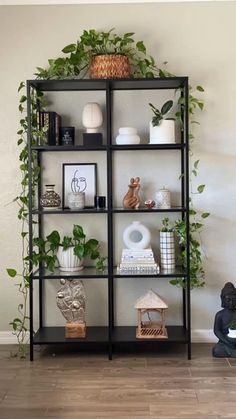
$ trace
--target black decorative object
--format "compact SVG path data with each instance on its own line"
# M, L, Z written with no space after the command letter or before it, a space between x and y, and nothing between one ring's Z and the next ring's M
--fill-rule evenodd
M60 127L60 136L59 141L60 145L64 146L73 145L74 145L75 133L75 128L73 127Z
M104 209L106 206L106 197L104 196L95 196L94 200L95 206L98 209Z
M212 353L214 357L236 357L236 338L229 337L229 332L230 326L232 322L236 321L236 288L231 282L227 282L224 286L221 292L221 305L223 309L216 313L214 325L214 332L219 340L217 344L213 348Z
M37 125L40 131L42 128L47 127L46 138L45 142L47 146L48 145L53 145L51 146L59 145L59 133L61 122L61 117L56 112L52 111L39 111L37 114ZM38 146L45 145L45 144L41 144L41 140L39 136L38 142Z
M96 174L97 170L97 163L67 163L63 165L62 193L62 204L63 208L68 208L68 193L73 192L85 192L85 208L94 208L94 198L96 194L97 186L97 178Z
M102 134L100 133L83 133L83 145L87 147L94 146L102 146Z

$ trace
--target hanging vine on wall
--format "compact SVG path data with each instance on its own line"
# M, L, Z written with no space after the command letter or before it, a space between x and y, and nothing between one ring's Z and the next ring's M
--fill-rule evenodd
M112 28L109 32L91 30L84 30L77 42L66 46L62 49L63 56L53 59L48 59L48 68L36 67L36 76L40 79L69 79L86 77L92 58L97 55L124 55L128 57L130 63L131 77L147 78L160 77L175 77L164 68L159 68L152 56L147 53L146 47L143 41L135 42L133 32L117 35ZM28 211L29 201L28 178L28 149L26 140L28 125L27 116L25 116L25 106L28 98L24 94L20 96L19 110L22 115L20 122L20 128L17 133L19 137L17 144L20 148L19 159L22 178L21 183L21 194L14 199L19 206L18 217L22 224L21 234L22 244L22 268L20 272L12 268L7 269L8 275L12 278L19 278L17 285L23 301L18 305L18 316L10 323L18 341L18 354L23 357L25 356L26 335L28 328L27 304L30 273L28 251ZM204 273L200 251L200 242L193 235L202 229L204 223L196 221L197 213L193 208L192 198L190 202L191 208L190 214L194 218L190 225L192 235L190 245L194 246L199 252L192 253L191 264L197 257L198 263L194 275L191 279L191 288L203 286L203 279ZM42 92L36 91L31 98L32 108L32 145L37 144L37 139L40 138L42 145L46 137L47 127L39 130L37 126L37 108L44 109L46 102ZM193 87L189 86L190 90L189 97L189 116L191 125L198 123L194 117L197 110L203 110L204 105L202 100L195 96ZM35 198L40 172L34 152L32 158L32 194ZM185 221L179 221L179 236L182 241L185 225ZM199 161L193 163L191 170L191 176L197 176ZM180 278L170 281L175 285L185 286L185 281ZM195 193L202 193L206 185L199 185ZM25 88L25 83L22 82L19 87L19 93ZM201 86L197 86L196 91L200 93L204 91ZM182 264L186 263L186 256L183 252ZM175 117L181 120L181 114L177 112ZM210 214L202 213L201 218L205 218ZM190 132L190 143L195 139ZM182 100L180 96L178 103L182 107Z

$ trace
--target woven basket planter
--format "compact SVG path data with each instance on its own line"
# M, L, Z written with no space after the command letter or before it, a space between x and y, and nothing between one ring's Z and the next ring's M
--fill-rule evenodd
M130 66L128 57L123 55L97 55L92 58L90 69L90 79L108 79L129 78L130 76Z

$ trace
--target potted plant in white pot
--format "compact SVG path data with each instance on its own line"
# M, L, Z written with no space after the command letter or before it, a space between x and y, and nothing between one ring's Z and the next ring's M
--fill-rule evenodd
M149 105L154 114L149 124L150 144L158 144L175 143L175 122L174 118L166 118L166 116L169 112L173 106L173 100L169 100L163 104L161 110L157 109L153 104L149 103Z
M228 329L229 332L227 336L231 338L236 338L236 320L234 320L229 324Z
M93 238L86 241L86 236L81 225L74 225L73 227L72 236L64 236L62 240L59 233L57 230L52 231L46 238L46 240L39 238L34 238L34 245L39 248L39 252L34 252L32 259L36 266L40 262L44 263L49 270L53 272L57 263L59 264L59 268L61 271L74 272L82 270L84 258L87 256L93 260L97 260L96 267L99 270L103 270L106 257L100 256L99 247L99 241Z
M161 265L161 269L169 272L174 270L175 268L175 252L174 233L173 228L169 226L169 219L165 217L162 221L162 227L160 231L160 251Z

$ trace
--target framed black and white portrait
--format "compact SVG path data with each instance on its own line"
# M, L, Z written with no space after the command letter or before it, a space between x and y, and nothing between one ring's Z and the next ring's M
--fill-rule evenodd
M97 163L63 163L62 188L62 204L63 208L68 208L68 192L85 192L85 208L94 208L94 198L97 193Z

